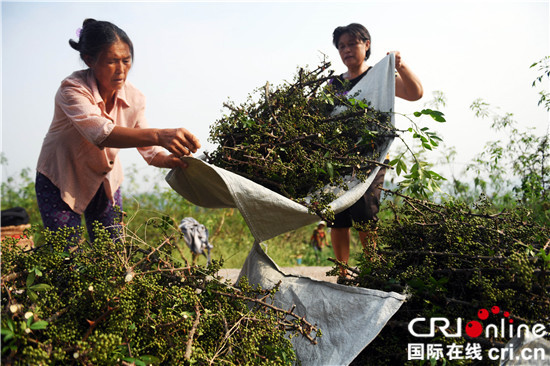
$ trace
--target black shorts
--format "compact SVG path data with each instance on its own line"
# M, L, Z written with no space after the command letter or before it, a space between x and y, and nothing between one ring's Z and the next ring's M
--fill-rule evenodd
M345 210L335 215L334 222L328 223L328 227L335 228L350 228L355 223L359 225L374 224L378 221L377 215L379 211L381 193L381 189L379 187L383 185L386 168L381 166L372 183L363 196L354 204Z

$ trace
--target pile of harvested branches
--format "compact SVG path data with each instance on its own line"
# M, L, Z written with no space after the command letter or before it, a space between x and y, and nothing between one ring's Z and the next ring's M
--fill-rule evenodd
M329 71L330 63L324 62L313 71L300 68L292 83L286 83L275 88L268 85L255 91L263 94L256 100L249 96L248 102L238 106L232 103L224 104L230 113L214 123L210 132L210 141L217 143L217 149L207 156L207 162L236 173L287 197L303 204L317 214L324 212L328 203L335 198L334 194L318 191L327 185L347 190L345 176L351 176L363 181L378 164L379 152L395 135L389 113L382 113L370 107L364 102L338 94L330 82L334 72ZM338 106L342 106L337 113L333 113ZM312 199L304 200L309 194Z
M98 228L93 245L85 241L73 252L63 251L75 230L64 228L55 233L45 232L46 243L24 253L11 238L2 241L1 313L2 333L2 364L15 365L73 364L84 365L186 365L195 364L252 365L287 365L297 361L290 339L290 335L302 335L315 344L319 330L291 309L282 309L272 303L277 288L266 290L250 286L244 278L236 289L217 275L221 262L215 261L207 268L188 264L184 257L178 259L172 256L177 234L167 236L163 241L150 246L129 237L113 242L108 232Z
M485 198L473 205L451 200L440 204L416 199L388 191L389 194L399 196L400 204L389 203L395 217L379 222L377 249L369 248L359 260L358 268L350 270L353 274L348 284L367 288L406 293L409 298L354 364L362 365L407 364L407 344L425 342L445 345L458 344L479 344L483 350L482 360L466 360L459 364L494 365L486 354L491 347L501 348L512 338L507 330L506 335L486 337L485 333L477 337L469 336L466 330L467 322L478 320L486 329L490 323L500 326L504 318L516 330L519 325L550 324L550 228L537 223L532 212L519 206L510 211L497 209ZM439 331L430 338L420 339L410 333L409 323L419 317L427 318L441 317L451 320L450 333L462 332L459 338L444 337ZM417 332L427 334L430 326L423 322L415 328ZM481 309L500 309L483 318L477 317ZM457 329L456 318L463 318L462 329Z

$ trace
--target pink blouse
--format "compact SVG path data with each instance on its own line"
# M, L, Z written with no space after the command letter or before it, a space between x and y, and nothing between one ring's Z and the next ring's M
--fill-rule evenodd
M121 185L123 178L123 171L118 156L119 149L98 147L116 126L139 128L149 128L144 114L145 108L145 96L128 81L116 94L114 106L110 113L106 113L105 104L100 95L95 78L90 69L75 72L63 81L55 96L55 107L53 120L43 142L37 166L37 170L51 180L61 190L61 198L76 212L81 215L103 183L108 197L113 201L113 194ZM137 148L149 165L156 154L163 150L160 146Z

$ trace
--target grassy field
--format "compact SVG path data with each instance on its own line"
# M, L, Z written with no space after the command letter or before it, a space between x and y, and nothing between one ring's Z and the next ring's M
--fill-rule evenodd
M168 209L164 211L151 208L145 208L135 200L125 203L127 215L126 222L130 230L147 242L157 240L155 233L150 233L150 223L167 215L176 223L187 217L193 217L207 228L209 232L209 241L214 247L211 252L212 259L224 259L223 268L241 268L254 242L253 238L243 218L237 209L208 209L195 206L181 198L173 197L173 201L179 202L179 209ZM332 247L325 247L317 259L314 249L309 245L311 236L317 224L313 224L282 234L263 243L263 248L272 259L281 267L304 266L330 266L334 264L326 258L334 258ZM351 262L353 265L355 255L361 252L361 248L357 234L353 230L351 248L352 258ZM185 255L191 257L191 253L182 237L177 240ZM206 264L206 256L201 256L197 259L199 264ZM326 229L329 245L330 243L330 229Z

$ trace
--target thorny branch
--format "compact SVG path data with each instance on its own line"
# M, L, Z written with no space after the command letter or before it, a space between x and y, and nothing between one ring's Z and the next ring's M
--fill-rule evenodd
M298 331L303 336L313 344L317 344L316 337L311 336L311 333L319 331L317 327L308 322L305 318L294 313L294 308L287 310L277 307L265 301L265 299L258 299L236 293L227 293L216 291L211 292L224 296L243 300L255 303L273 310L280 314L283 314L293 319L293 321L282 321L288 330Z
M198 303L196 303L195 306L195 311L196 315L191 329L189 333L189 337L187 342L186 345L185 360L190 360L192 352L192 348L193 340L195 333L196 332L200 322L200 308Z

